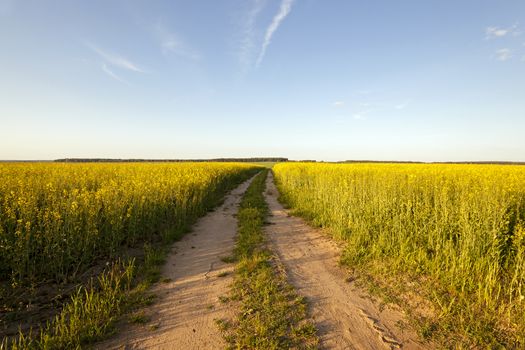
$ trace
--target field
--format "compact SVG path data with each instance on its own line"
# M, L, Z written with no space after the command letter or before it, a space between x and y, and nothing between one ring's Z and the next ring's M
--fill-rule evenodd
M441 336L449 344L503 345L509 347L520 347L525 345L525 315L523 311L525 295L525 167L494 165L352 164L341 165L327 164L281 163L273 168L283 201L314 225L328 228L330 233L346 247L342 259L343 263L368 276L378 285L396 297L409 299L422 298L432 302L427 306L426 317L420 317L423 336Z
M124 345L156 347L161 341L181 345L265 349L293 347L298 348L390 347L403 346L410 349L487 347L522 348L525 342L525 168L520 165L361 163L339 164L287 162L274 164L202 163L0 163L0 284L2 349L71 349L102 341L121 327L122 333L97 348L118 348Z
M227 191L252 175L258 169L253 165L234 163L196 163L86 164L39 163L27 164L3 163L0 168L0 292L2 323L2 334L6 328L5 320L15 318L33 305L43 286L57 289L49 298L62 294L60 286L86 282L86 274L92 274L99 265L110 267L131 249L146 248L159 241L169 242L180 235L197 219L218 203Z

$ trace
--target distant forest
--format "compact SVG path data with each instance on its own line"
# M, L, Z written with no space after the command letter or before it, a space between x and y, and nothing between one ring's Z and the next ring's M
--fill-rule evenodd
M257 162L287 162L288 158L261 157L259 158L227 158L205 159L122 159L100 158L71 158L57 159L53 162L75 162L79 163L92 162L155 162L248 162L252 163Z
M525 162L501 161L467 161L445 162L432 162L410 161L358 160L349 160L330 162L326 161L306 160L292 160L282 157L256 157L254 158L227 158L205 159L125 159L103 158L67 158L52 160L52 162L86 163L91 162L109 163L114 162L248 162L252 163L261 162L307 162L330 163L340 164L351 163L388 163L411 164L474 164L515 165L525 165ZM9 162L29 163L36 162L49 162L49 160L0 160L0 163Z
M484 164L489 165L487 164L500 165L525 165L525 162L501 161L466 161L444 162L432 162L410 161L387 161L365 160L347 160L336 163L383 163L416 164Z

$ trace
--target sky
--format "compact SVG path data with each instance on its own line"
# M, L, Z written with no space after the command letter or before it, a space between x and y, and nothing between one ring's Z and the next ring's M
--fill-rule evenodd
M44 160L60 158L202 158L280 156L292 159L453 161L476 160L525 161L525 0L193 0L89 0L0 0L0 160Z

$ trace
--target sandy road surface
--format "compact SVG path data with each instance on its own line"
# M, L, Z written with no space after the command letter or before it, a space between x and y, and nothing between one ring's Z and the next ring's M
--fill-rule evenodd
M346 281L347 274L338 264L340 249L335 243L318 230L311 228L300 218L289 216L277 199L278 192L273 182L273 177L270 173L267 180L267 189L265 195L272 215L269 219L270 224L266 228L271 248L285 267L289 282L296 288L298 293L306 297L309 305L310 313L319 331L321 348L328 349L427 349L433 347L428 344L421 344L413 330L408 329L402 313L388 306L381 308L353 283Z
M220 303L219 297L228 295L233 276L233 265L222 262L219 258L231 255L237 228L236 215L240 199L252 180L248 180L230 193L221 206L201 219L194 225L192 233L187 234L181 241L175 243L162 271L162 278L172 279L167 283L160 282L151 289L158 297L156 302L144 312L152 319L145 325L129 325L115 337L96 346L97 349L222 349L226 346L214 319L234 318L234 310L227 310L227 305ZM217 276L223 272L230 272L225 278Z

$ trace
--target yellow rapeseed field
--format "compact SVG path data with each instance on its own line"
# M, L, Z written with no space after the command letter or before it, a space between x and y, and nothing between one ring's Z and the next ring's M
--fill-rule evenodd
M420 282L429 299L434 302L435 324L427 329L443 330L447 327L457 330L466 337L475 337L480 344L497 343L512 347L525 345L525 166L489 165L403 164L337 164L279 163L273 169L284 201L300 214L319 226L328 227L333 235L347 241L343 262L378 277L396 278L400 276Z
M62 282L81 272L96 260L117 255L123 246L133 246L136 242L148 241L148 237L155 233L163 232L169 227L171 232L181 230L193 220L204 213L229 189L253 173L254 165L234 163L142 163L100 164L42 163L0 163L0 281L10 281L14 287L21 282L49 279Z

